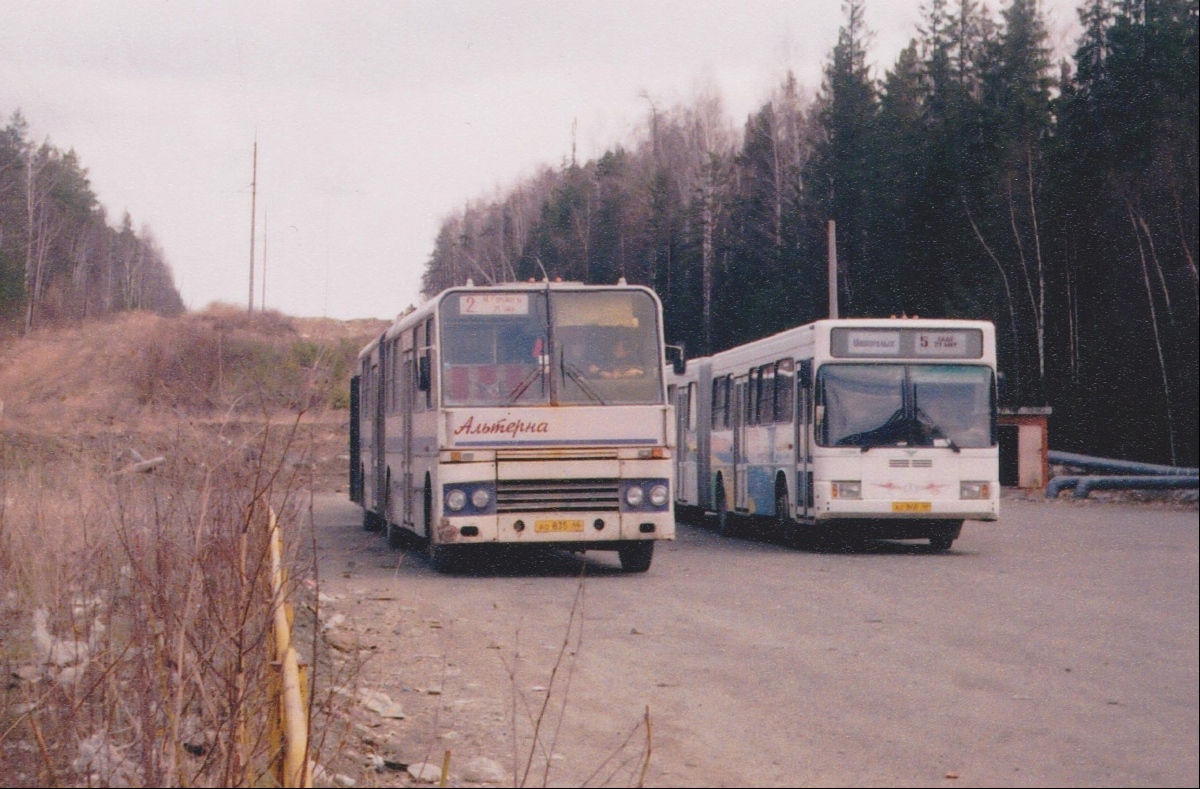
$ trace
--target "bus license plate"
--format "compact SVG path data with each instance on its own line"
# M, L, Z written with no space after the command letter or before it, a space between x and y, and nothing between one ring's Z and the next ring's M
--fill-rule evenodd
M897 501L892 503L892 512L931 512L931 502L921 501Z
M543 533L584 532L584 524L583 520L569 519L557 519L555 520L539 520L535 521L535 533Z

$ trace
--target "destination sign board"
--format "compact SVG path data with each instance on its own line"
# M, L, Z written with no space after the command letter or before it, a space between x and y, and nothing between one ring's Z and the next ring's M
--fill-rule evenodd
M981 330L972 328L954 329L897 328L834 328L831 333L830 352L834 357L847 358L925 358L948 359L977 359L983 356L983 338Z
M464 316L471 315L529 315L529 295L525 293L473 293L458 295L458 302L459 314Z

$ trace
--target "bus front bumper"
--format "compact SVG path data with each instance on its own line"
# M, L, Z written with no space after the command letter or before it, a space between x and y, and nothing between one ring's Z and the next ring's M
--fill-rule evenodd
M673 540L675 536L674 511L662 512L575 512L567 514L524 513L506 513L502 515L443 517L438 528L438 541L442 543L573 544L608 543L633 540Z
M817 521L870 520L963 520L996 521L999 517L999 498L971 500L950 499L946 500L917 500L909 501L858 499L826 499L817 501L814 516Z

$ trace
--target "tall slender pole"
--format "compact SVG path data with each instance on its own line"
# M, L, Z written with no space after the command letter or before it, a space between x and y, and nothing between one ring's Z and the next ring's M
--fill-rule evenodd
M837 282L837 259L836 236L836 225L834 220L828 220L828 304L829 318L834 319L839 318L838 305Z
M266 288L267 284L267 247L268 243L267 222L267 213L264 208L264 239L262 257L262 273L261 296L261 306L260 311L265 313Z
M253 310L254 294L255 239L256 197L257 167L257 137L255 136L253 152L252 187L251 226L250 260L249 271L249 289L248 314L252 314Z

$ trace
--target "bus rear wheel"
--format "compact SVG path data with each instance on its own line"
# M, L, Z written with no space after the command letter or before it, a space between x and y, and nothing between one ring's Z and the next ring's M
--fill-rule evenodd
M738 526L735 514L728 510L726 498L724 492L723 486L719 480L716 501L716 505L718 521L718 532L721 536L729 538L737 536Z
M393 550L400 550L407 547L408 541L405 530L396 524L388 523L386 527L386 538L387 546Z
M623 571L629 573L645 573L651 565L655 543L651 539L626 542L618 546L617 551Z
M786 488L777 490L775 499L774 538L779 541L786 543L792 542L795 529L795 524L791 517L790 500Z
M368 508L363 508L363 529L368 532L378 532L381 527L380 519Z

